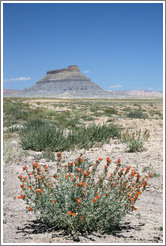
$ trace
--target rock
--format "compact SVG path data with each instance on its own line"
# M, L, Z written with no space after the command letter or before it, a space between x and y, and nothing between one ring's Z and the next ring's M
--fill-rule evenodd
M67 68L49 71L47 72L46 76L41 79L32 87L28 89L25 89L17 94L17 96L30 97L68 97L66 98L75 97L82 97L86 98L91 97L107 97L110 93L107 92L102 89L94 83L87 77L80 72L78 67L76 65L72 65L68 67Z

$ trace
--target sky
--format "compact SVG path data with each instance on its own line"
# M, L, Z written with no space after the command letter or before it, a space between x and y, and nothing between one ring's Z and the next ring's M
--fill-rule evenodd
M22 89L31 87L39 80L46 75L46 71L64 68L70 65L77 65L82 73L89 78L99 86L105 90L132 90L139 89L144 90L163 91L163 8L162 3L3 3L3 89Z

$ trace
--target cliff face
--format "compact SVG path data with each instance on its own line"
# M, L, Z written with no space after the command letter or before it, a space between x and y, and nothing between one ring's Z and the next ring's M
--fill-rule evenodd
M80 73L79 69L75 64L64 69L60 69L47 72L46 76L41 79L32 87L28 89L23 90L20 95L20 96L37 97L98 97L107 94L109 94L99 87L94 83L87 77L81 73Z
M68 68L56 70L48 71L47 74L56 74L60 72L72 72L76 71L80 72L78 67L76 66L78 65L72 65L70 66L66 67Z

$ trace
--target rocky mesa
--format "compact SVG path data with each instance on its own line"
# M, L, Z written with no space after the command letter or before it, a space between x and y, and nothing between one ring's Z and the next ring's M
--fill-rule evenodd
M46 76L45 76L41 79L32 87L28 89L25 89L18 94L18 96L29 97L97 97L101 96L101 97L109 95L110 94L106 92L94 83L87 77L81 73L77 65L71 65L66 68L50 71L47 72Z

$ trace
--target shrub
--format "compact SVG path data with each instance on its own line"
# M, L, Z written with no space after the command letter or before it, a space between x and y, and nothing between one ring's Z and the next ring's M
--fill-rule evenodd
M146 128L142 133L141 129L134 132L130 132L127 130L122 133L121 134L121 138L122 142L123 142L127 143L128 151L131 152L138 152L143 150L143 146L144 142L148 139L150 135L148 130Z
M54 126L45 121L37 120L30 121L26 124L25 133L21 137L21 144L24 149L30 149L38 151L44 150L61 151L68 150L72 150L76 147L81 148L86 148L86 149L90 148L97 142L105 142L111 138L120 137L119 128L114 124L98 126L94 125L90 125L87 127L75 127L70 131L66 137L63 130L58 129Z
M117 114L118 113L116 109L112 107L110 107L105 109L104 108L104 112L106 113L106 115L110 116L108 115Z
M60 153L58 153L57 165L55 174L50 174L47 165L45 164L32 163L33 170L31 172L26 166L22 168L26 172L26 176L19 175L19 178L21 182L22 194L17 197L26 201L27 205L27 211L31 211L35 213L39 221L56 229L64 229L69 232L74 231L87 232L94 231L108 232L110 231L119 224L126 214L136 209L135 204L138 198L146 188L147 184L147 179L153 175L143 177L135 170L130 170L130 166L122 167L120 159L119 158L111 174L109 171L112 165L109 158L106 159L106 163L105 166L100 157L95 164L83 160L81 155L75 162L63 164L61 160L62 158ZM103 169L101 173L98 173L98 167L101 162L103 163Z
M21 136L20 141L23 148L24 149L30 149L38 151L46 150L50 150L54 149L54 151L64 150L66 145L66 139L63 134L63 131L58 129L52 125L51 126L48 122L42 121L38 121L40 122L38 126L37 122L38 120L36 121L32 121L29 125L29 122L26 126L26 128L24 134Z
M156 110L152 110L149 112L152 117L155 115L158 115L161 119L163 117L162 113L160 111Z
M72 144L78 147L79 148L86 148L86 149L90 148L97 142L101 142L103 143L108 141L111 137L113 138L120 137L120 134L119 129L116 125L112 124L108 125L97 125L93 124L86 127L80 127L76 128L72 133L71 131L67 138L70 139L70 144Z
M126 115L130 118L136 118L143 119L148 118L148 115L144 113L140 110L135 110L131 111Z

